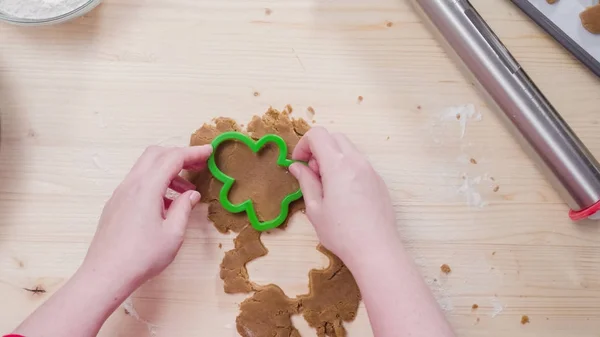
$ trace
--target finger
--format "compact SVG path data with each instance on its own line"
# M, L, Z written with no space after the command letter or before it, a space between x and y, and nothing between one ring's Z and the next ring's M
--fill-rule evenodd
M167 150L161 159L160 167L161 171L159 173L166 179L162 182L169 183L174 179L184 167L203 165L207 161L213 150L211 145L204 145L202 146L197 146L182 148L175 148Z
M137 161L131 170L130 175L135 176L144 175L151 171L155 173L158 168L166 168L166 176L170 176L169 182L184 168L194 169L198 168L201 169L205 167L208 158L212 152L212 145L197 146L180 148L168 148L157 146L151 146L147 148ZM173 171L177 171L171 177L170 173Z
M319 175L319 165L315 158L311 158L308 163L308 167L316 174Z
M299 182L308 212L313 212L320 207L323 197L323 191L322 184L316 173L312 171L309 167L299 163L294 163L289 168L290 171Z
M292 159L308 162L313 156L319 164L320 172L328 167L333 166L335 158L335 154L341 152L335 140L331 136L326 129L319 127L313 127L302 137L296 146L292 155Z
M169 186L172 190L181 193L183 193L190 190L195 190L196 186L192 183L180 176L176 176L171 182Z
M185 164L183 168L186 170L191 171L200 171L204 170L207 166L207 164L206 160L204 161L192 164Z
M333 133L332 136L343 153L349 153L358 152L358 151L355 145L350 141L346 135L339 133Z
M170 206L166 214L166 218L164 224L169 229L183 236L189 219L189 216L193 208L197 205L200 200L200 194L194 190L192 191L187 191L176 198Z
M164 147L156 146L148 146L144 151L140 157L139 157L130 171L128 176L137 176L143 173L145 168L146 168L156 161L159 156L166 150Z
M206 166L207 159L209 158L213 151L212 145L203 145L201 146L196 146L180 148L176 148L177 151L172 154L173 158L172 160L176 161L183 160L182 166L177 173L184 167L197 168L202 168Z
M204 146L198 146L183 148L166 148L157 156L152 160L148 160L144 162L143 166L140 170L144 176L152 178L148 180L151 195L155 193L163 196L171 183L178 175L185 166L198 164L206 161L212 152L212 146L206 145Z

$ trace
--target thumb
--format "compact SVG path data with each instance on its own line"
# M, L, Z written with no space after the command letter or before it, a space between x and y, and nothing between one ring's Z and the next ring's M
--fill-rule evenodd
M307 208L309 212L317 210L315 208L320 206L322 201L323 195L322 183L316 173L307 166L300 163L294 163L289 168L289 170L299 182Z
M170 206L166 214L166 219L164 224L170 229L180 233L184 233L189 219L189 216L193 208L197 205L200 200L200 193L194 190L184 192L176 198Z

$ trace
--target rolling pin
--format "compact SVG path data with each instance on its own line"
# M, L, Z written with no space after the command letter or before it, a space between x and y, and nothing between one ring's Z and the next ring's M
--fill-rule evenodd
M600 166L598 162L533 82L468 0L411 0L415 8L429 24L439 41L444 44L449 54L466 70L465 74L470 77L483 94L490 105L506 123L509 129L525 150L536 162L551 183L571 209L569 213L570 218L575 221L585 219L600 219Z

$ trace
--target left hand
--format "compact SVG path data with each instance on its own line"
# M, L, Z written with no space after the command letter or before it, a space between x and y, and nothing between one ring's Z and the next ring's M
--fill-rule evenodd
M143 153L125 179L117 188L103 210L97 230L81 269L99 277L109 280L119 280L120 286L135 289L146 281L162 272L174 259L182 244L190 212L200 202L200 195L193 184L179 176L181 169L202 170L213 148L209 145L184 148L165 148L156 146L150 147ZM165 199L165 194L168 188L181 193L174 201Z

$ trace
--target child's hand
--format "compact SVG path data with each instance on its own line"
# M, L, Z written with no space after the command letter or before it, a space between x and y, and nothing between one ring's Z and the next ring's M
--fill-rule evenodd
M297 160L308 161L308 166L296 163L290 166L290 170L299 181L304 195L307 215L313 224L323 245L341 258L355 277L368 312L374 336L427 336L454 337L453 333L438 305L407 252L403 249L395 224L395 218L388 191L383 181L364 157L344 135L330 134L323 128L311 128L296 146L292 157Z
M316 230L321 243L347 263L351 263L357 259L368 259L368 254L381 245L390 244L396 245L400 243L395 224L395 216L386 185L367 160L343 134L331 134L323 128L314 127L306 133L295 148L292 159L309 162L308 166L293 163L289 171L299 180L306 205L306 212Z
M182 169L200 170L204 167L213 147L209 145L196 147L178 148L151 147L146 150L120 185L115 191L103 210L96 233L81 269L102 278L118 280L123 286L135 288L164 270L174 259L183 241L184 235L191 210L201 198L194 185L178 176ZM168 187L181 194L172 203L164 198Z

